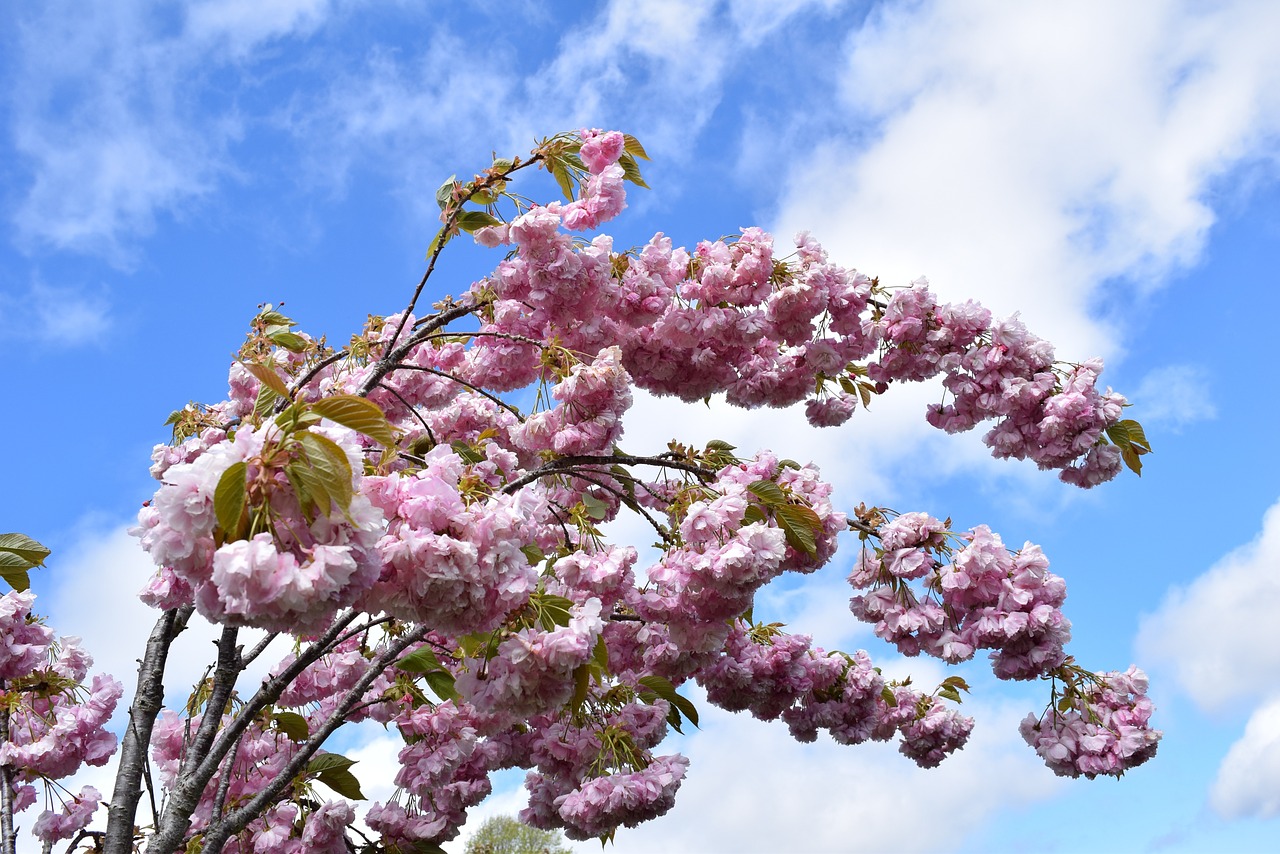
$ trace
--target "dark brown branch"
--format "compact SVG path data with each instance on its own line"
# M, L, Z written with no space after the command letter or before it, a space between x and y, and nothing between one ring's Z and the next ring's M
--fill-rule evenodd
M388 344L388 351L392 351L427 282L432 274L439 257L447 244L450 234L456 226L460 215L464 212L463 207L475 194L487 188L490 182L486 181L477 181L470 192L455 201L444 222L440 233L446 237L438 241L428 260L428 266L416 287L409 303L402 313L397 327ZM510 168L498 175L493 175L493 179L505 181L513 173L543 160L543 155L534 153L528 160L515 162ZM416 334L409 341L417 340L420 336ZM394 358L399 361L399 355Z
M270 632L247 654L240 656L239 664L241 670L244 670L248 665L259 657L274 640L279 636L280 632Z
M204 837L203 854L218 854L229 839L239 832L279 798L289 787L332 733L344 723L348 715L374 682L409 646L422 640L428 632L427 627L420 627L394 640L370 663L370 667L355 685L345 693L341 701L327 719L306 741L299 744L297 753L269 784L243 805L227 814L222 821L208 829Z
M200 778L199 772L203 767L216 737L225 711L240 672L241 648L236 645L238 628L224 627L217 644L218 654L217 664L209 697L205 704L201 723L187 750L175 783L171 790L163 813L157 823L157 832L148 848L160 852L172 851L180 844L209 777Z
M392 366L392 370L413 370L430 373L455 382L489 399L515 416L521 422L525 421L525 417L519 409L504 401L492 393L485 390L448 372L433 368L401 363Z
M181 810L174 810L173 795L181 788L184 792L194 791L197 799L212 778L223 759L238 741L261 710L278 699L280 695L304 670L332 648L334 641L355 618L356 614L348 614L338 618L320 638L295 658L294 662L273 677L265 680L251 699L242 706L233 718L218 734L212 745L207 748L198 765L185 774L180 774L157 830L148 847L148 854L172 854L183 842L195 804L184 802Z
M185 627L194 609L191 605L165 611L152 630L142 659L139 663L138 680L134 701L129 711L129 722L122 739L116 780L109 806L104 850L109 854L128 854L132 851L137 808L142 792L141 782L144 774L149 778L147 762L153 724L163 704L163 679L168 653L174 639ZM152 792L153 820L158 820Z
M558 458L504 486L501 492L510 494L522 487L543 477L554 474L574 474L577 466L646 465L674 469L691 473L705 481L714 476L715 470L663 456L645 457L618 454L620 455L573 455Z
M399 345L389 349L376 363L358 392L362 396L366 396L397 363L401 362L411 349L432 333L457 319L475 311L479 306L466 302L450 306L432 317L429 322Z
M334 353L319 362L311 368L289 389L291 398L293 397L309 383L321 371L326 367L340 360L349 354L345 348Z

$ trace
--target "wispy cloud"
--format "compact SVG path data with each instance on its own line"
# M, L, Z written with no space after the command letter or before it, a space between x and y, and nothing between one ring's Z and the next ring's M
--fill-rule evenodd
M788 229L812 223L843 258L898 284L926 271L944 293L982 296L999 311L1022 310L1029 324L1070 348L1113 354L1121 350L1115 324L1090 314L1105 283L1120 276L1146 287L1198 258L1214 214L1205 201L1212 181L1242 163L1276 149L1280 62L1271 46L1280 26L1280 11L1240 2L1198 8L1175 2L1075 6L988 3L884 5L849 40L840 104L851 129L872 121L878 133L863 145L850 135L829 135L797 169L779 220ZM810 178L816 174L839 192L816 196Z
M1130 402L1139 408L1144 423L1164 425L1173 430L1178 430L1192 423L1215 418L1218 412L1211 398L1212 381L1204 368L1186 365L1171 365L1149 372L1130 396Z
M256 2L213 0L165 14L144 1L103 4L56 3L16 15L12 79L9 86L13 145L28 180L10 214L19 242L28 248L48 248L98 255L126 268L136 262L136 240L152 233L160 216L180 217L219 189L221 180L238 172L229 148L244 134L244 121L235 100L211 83L215 71L232 67L265 43L291 35L307 36L320 26L333 4L319 0Z
M0 294L0 330L8 340L69 347L78 347L101 343L114 324L109 296L105 290L91 291L76 288L51 286L36 280L23 294Z

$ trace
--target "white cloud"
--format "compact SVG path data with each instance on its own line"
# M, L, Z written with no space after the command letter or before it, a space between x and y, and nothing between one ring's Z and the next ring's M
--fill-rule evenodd
M1280 62L1271 46L1280 21L1278 10L1247 3L1195 7L1173 2L1114 4L987 3L882 5L850 40L841 98L851 134L829 136L797 166L779 218L784 233L810 226L845 260L898 285L926 271L941 293L957 298L977 295L1002 314L1022 309L1030 327L1058 343L1064 356L1118 353L1117 326L1090 315L1105 280L1126 276L1150 284L1199 257L1213 214L1204 200L1211 182L1242 162L1273 151ZM873 121L877 132L863 147L853 133Z
M1280 647L1274 640L1275 607L1280 598L1280 501L1266 512L1260 534L1252 543L1232 551L1188 585L1171 589L1156 612L1142 620L1138 641L1142 659L1158 662L1173 672L1183 690L1204 710L1220 710L1271 692L1280 674Z
M237 173L227 149L243 135L243 122L234 103L209 104L220 95L205 85L210 71L247 58L250 52L273 40L311 35L331 13L329 0L209 0L181 10L178 25L145 3L57 4L27 16L18 24L10 89L14 146L31 180L11 215L22 243L101 255L124 267L135 261L134 240L153 232L158 216L180 216L216 190L221 179Z
M1255 711L1247 723L1244 734L1230 749L1220 765L1219 772L1210 792L1210 805L1222 818L1233 819L1248 817L1270 819L1280 815L1280 698L1275 698Z
M965 709L980 719L971 744L936 769L921 771L889 745L840 746L824 738L808 746L793 741L782 724L770 724L704 707L704 727L684 739L680 749L692 763L672 812L658 820L618 833L615 845L620 853L648 851L686 852L865 851L953 851L963 839L999 811L1044 800L1056 792L1059 785L1017 735L1018 711L989 707ZM964 792L965 809L951 812L946 823L936 820L937 804L951 801L957 792Z
M335 3L331 0L202 0L189 6L187 13L186 33L196 41L214 41L225 40L234 55L243 56L263 42L286 36L306 36L318 29L332 13Z
M1185 365L1172 365L1153 370L1146 375L1130 397L1130 402L1137 406L1144 424L1162 424L1175 431L1194 422L1213 419L1217 416L1217 408L1211 399L1212 379L1202 367Z

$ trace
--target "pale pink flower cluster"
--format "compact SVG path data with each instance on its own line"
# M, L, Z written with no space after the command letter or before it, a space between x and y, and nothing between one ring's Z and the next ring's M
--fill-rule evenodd
M1062 377L1055 372L1053 347L1030 333L1016 317L993 323L990 312L975 303L939 305L923 279L894 295L875 329L885 346L878 361L869 367L872 380L923 380L942 373L944 387L954 396L950 405L931 404L927 416L930 423L949 432L965 431L988 419L998 421L983 439L998 458L1031 459L1043 469L1059 469L1063 480L1085 488L1110 479L1120 470L1120 455L1116 447L1099 443L1105 429L1120 420L1124 398L1110 390L1099 392L1096 385L1103 363L1098 358L1070 368Z
M46 660L54 636L53 630L39 623L26 620L35 602L35 594L29 591L12 591L0 597L0 679L10 680L27 675Z
M670 808L689 761L683 755L653 756L649 750L664 739L667 731L667 704L659 700L653 704L629 703L591 727L565 727L552 717L536 718L529 722L534 725L527 740L529 763L536 767L527 775L525 786L530 792L529 806L519 814L522 821L543 829L562 828L570 839L598 838L621 826L632 826L665 813Z
M156 607L169 608L192 602L207 619L231 625L248 625L306 635L320 632L340 608L350 605L377 580L381 570L373 548L382 528L382 514L360 493L362 464L354 432L340 428L318 429L346 451L352 467L354 498L345 512L335 510L307 523L284 471L272 472L271 511L283 520L250 539L215 544L214 493L223 474L233 464L243 462L249 466L247 478L257 477L274 427L243 427L190 461L166 466L161 487L139 514L139 525L131 530L161 569L142 592L143 600Z
M558 403L554 408L528 417L515 437L525 451L535 453L542 450L551 450L560 455L591 454L608 454L622 434L622 416L632 403L631 379L621 364L622 353L616 346L601 350L590 365L574 365L567 377L555 386L551 395Z
M589 780L582 788L567 795L558 803L557 811L565 826L567 835L573 839L588 839L601 837L621 826L631 827L665 814L674 804L676 793L688 767L688 759L678 754L657 757L642 769L634 772L611 774Z
M382 834L384 841L410 846L419 841L445 841L454 837L466 819L466 810L482 801L491 791L489 775L505 757L504 746L497 741L482 741L480 737L490 729L490 721L468 704L450 700L436 706L425 705L401 713L394 720L407 744L399 754L400 769L395 779L406 805L395 800L372 807L367 818L370 827Z
M783 717L797 740L813 742L819 729L826 729L836 741L847 744L901 737L900 751L923 767L934 767L966 742L974 722L938 700L903 686L891 687L892 704L885 698L886 683L862 650L849 657L811 647L809 637L770 630L757 636L740 620L735 626L719 659L699 672L697 679L707 690L709 700L730 711L748 711L763 721Z
M254 721L246 731L232 757L223 762L210 786L205 789L191 819L192 831L198 832L208 827L213 816L216 792L223 779L227 778L227 802L232 804L252 798L279 776L297 751L297 744L281 730L264 727L262 721ZM165 708L156 719L151 740L152 758L159 780L165 788L173 788L182 762L187 758L186 749L190 735L198 730L204 715L197 714L187 718ZM258 841L245 846L238 842L235 849L246 852L257 850L288 850L283 848L257 847L291 839L293 823L285 803L251 823L241 837Z
M484 662L474 659L466 660L467 669L457 680L456 687L460 694L482 712L503 713L524 717L550 711L565 704L573 693L574 671L589 659L603 628L599 599L590 598L573 606L568 624L548 631L537 628L525 628L507 638L498 646L497 655Z
M381 577L360 602L360 608L372 612L384 611L399 618L425 624L438 631L455 635L493 629L513 610L523 606L536 585L537 574L520 548L535 540L549 513L542 488L533 484L514 495L496 495L466 503L459 489L466 465L448 445L439 445L426 454L423 469L410 476L391 475L365 478L368 495L388 520L385 533L376 545L383 568Z
M1028 543L1017 553L1009 553L998 535L981 525L962 537L967 543L942 563L942 523L924 514L904 514L882 529L881 548L863 547L848 581L857 589L868 591L851 597L851 610L859 619L874 624L876 633L908 656L925 653L952 663L967 660L978 649L990 649L995 675L1005 679L1031 679L1046 675L1065 661L1064 645L1070 638L1070 623L1059 610L1067 593L1062 579L1048 571L1048 561L1038 546ZM919 579L918 590L908 583Z
M78 794L65 803L63 811L57 813L46 809L39 817L32 828L32 833L36 838L48 843L69 839L88 825L101 802L102 797L100 792L92 786L83 786Z
M1144 763L1155 755L1162 732L1150 728L1148 723L1155 708L1146 694L1148 684L1146 673L1132 665L1127 671L1098 674L1096 683L1083 686L1085 695L1073 697L1069 708L1064 711L1052 706L1040 716L1029 715L1020 726L1023 737L1057 775L1092 779L1099 775L1121 776L1123 772Z
M37 801L36 782L67 791L54 782L75 774L83 765L102 766L114 755L118 739L106 727L122 693L122 684L106 675L95 675L87 687L83 682L93 661L75 637L60 638L55 651L53 631L30 616L36 596L28 591L12 591L0 597L0 689L17 680L30 679L34 682L8 696L8 740L0 744L0 762L13 774L15 813L26 809ZM86 787L68 800L59 793L62 810L45 809L37 819L31 832L47 844L70 837L88 825L102 797L93 787ZM71 687L39 687L55 676L72 681Z

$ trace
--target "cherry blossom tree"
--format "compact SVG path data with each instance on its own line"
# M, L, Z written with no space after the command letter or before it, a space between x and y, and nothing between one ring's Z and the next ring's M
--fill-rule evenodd
M45 845L89 835L109 852L429 852L455 836L499 769L527 768L525 823L576 839L603 838L669 811L690 763L660 749L668 733L699 722L686 688L699 684L713 705L784 723L801 742L825 732L841 744L897 740L905 757L930 768L964 745L975 722L958 711L966 681L953 675L931 690L883 676L866 651L830 651L754 612L754 594L784 573L810 574L833 561L842 532L860 541L856 554L842 559L852 587L851 612L901 653L961 663L985 650L999 679L1047 681L1049 706L1026 717L1021 734L1056 774L1115 777L1153 756L1159 739L1141 670L1091 672L1066 653L1065 586L1037 545L1011 549L985 525L964 532L930 514L838 505L818 470L765 450L744 453L724 442L624 450L623 422L637 388L695 403L717 395L742 408L802 406L815 427L837 427L899 384L940 378L948 397L925 416L948 433L982 426L994 456L1030 460L1075 486L1092 487L1140 465L1150 445L1119 394L1098 388L1101 361L1058 362L1050 343L973 302L941 303L923 280L897 289L835 263L805 234L785 253L760 229L679 249L664 234L625 252L594 230L620 213L647 153L632 136L588 130L544 139L527 158L497 159L481 173L439 188L442 227L429 246L427 269L404 309L369 321L340 349L309 336L272 305L260 310L230 372L228 399L174 412L172 444L157 447L151 472L160 484L132 530L158 567L140 595L160 613L142 656L103 831L86 831L103 795L60 787L81 765L106 763L117 746L106 726L123 688L113 677L89 676L89 655L35 618L25 572L48 552L19 534L0 539L3 576L15 590L0 598L0 807L5 851L15 851L14 817L45 799L32 831ZM394 798L366 804L352 760L324 749L341 726L367 720L393 726L403 740ZM162 709L166 657L194 612L221 627L215 660L182 709ZM421 304L442 252L463 233L504 254L489 276L427 308ZM610 523L628 513L652 530L658 557L644 562L635 544L612 542ZM512 187L523 171L548 171L565 199L537 205ZM246 668L269 654L279 658L266 679L247 685ZM246 628L267 633L249 647Z

